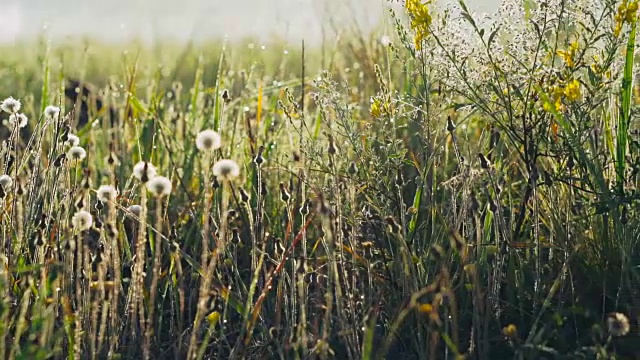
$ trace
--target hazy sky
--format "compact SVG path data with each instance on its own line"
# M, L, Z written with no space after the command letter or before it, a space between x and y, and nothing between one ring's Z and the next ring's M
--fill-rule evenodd
M135 38L151 41L168 37L180 40L213 38L227 36L234 39L254 34L266 40L273 34L295 41L303 37L311 42L321 37L322 24L330 17L340 24L346 24L354 18L364 29L376 23L386 14L384 10L391 1L385 0L0 0L0 41L5 43L33 37L44 32L51 40L62 39L68 36L88 35L109 41L120 41ZM469 0L466 2L483 11L492 12L501 0Z

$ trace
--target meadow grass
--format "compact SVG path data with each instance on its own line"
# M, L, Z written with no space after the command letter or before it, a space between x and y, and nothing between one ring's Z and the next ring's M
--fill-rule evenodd
M44 42L5 47L0 63L0 93L4 120L0 165L0 356L15 359L201 359L224 358L451 359L632 358L640 355L638 328L640 309L638 185L640 171L635 38L637 1L591 0L505 1L493 19L481 19L460 2L439 10L428 3L408 0L401 14L390 13L386 33L348 33L321 47L276 41L263 45L250 39L242 43L172 44L114 46L93 42L50 45ZM70 78L94 85L74 103L64 96ZM82 127L77 124L84 104L90 121ZM24 128L19 113L29 118Z

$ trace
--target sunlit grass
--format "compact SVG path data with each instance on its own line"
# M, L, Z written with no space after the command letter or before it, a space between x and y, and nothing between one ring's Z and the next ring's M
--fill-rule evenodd
M276 41L202 44L108 45L88 40L66 44L26 43L4 49L0 62L0 96L18 98L21 107L3 105L0 162L0 358L68 358L221 358L482 359L638 355L637 317L640 306L637 203L638 147L634 48L635 5L594 1L602 6L577 10L575 4L559 0L547 8L533 1L523 9L506 0L500 18L490 26L473 17L462 3L447 13L415 1L407 7L411 20L396 16L394 33L346 34L323 47ZM87 93L72 102L71 78L88 84Z

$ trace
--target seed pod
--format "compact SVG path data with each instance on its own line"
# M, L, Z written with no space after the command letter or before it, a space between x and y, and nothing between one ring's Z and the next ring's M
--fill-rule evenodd
M402 188L403 187L405 183L403 177L402 171L401 168L398 168L397 171L395 185L400 188Z
M489 169L490 165L490 163L488 159L486 158L484 154L480 153L479 152L478 156L480 160L480 164L483 169Z
M54 167L58 168L62 166L62 165L66 159L66 153L63 153L56 157L56 158L53 163Z
M264 150L264 146L261 145L258 150L258 152L255 158L254 157L254 162L259 168L265 161L265 160L262 155Z
M573 156L569 156L567 163L567 168L570 170L574 169L575 163Z
M347 171L350 175L354 175L356 174L358 170L355 162L352 161L349 166Z
M449 117L448 115L447 120L447 132L448 130L451 134L455 129L456 127L453 122L450 115Z
M385 221L390 228L391 232L395 234L399 233L400 231L400 226L392 216L389 216L385 218Z
M299 211L302 216L305 216L309 214L310 204L310 200L308 199L306 199L301 207Z
M335 146L335 144L332 136L329 136L329 145L327 149L328 153L332 156L336 154L337 153L337 149Z
M279 186L280 188L281 200L286 203L288 203L291 197L289 192L286 188L284 184L285 183L280 182Z
M543 173L544 179L544 184L548 186L551 186L553 184L553 180L550 174L545 170Z
M240 189L239 189L241 201L245 203L248 203L250 196L244 188L240 187Z
M438 261L443 259L444 258L446 254L444 248L441 246L437 244L431 247L431 254L434 259L434 260Z

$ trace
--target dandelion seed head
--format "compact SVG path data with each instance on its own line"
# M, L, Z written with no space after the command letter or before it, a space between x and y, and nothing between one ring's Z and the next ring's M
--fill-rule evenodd
M132 214L138 217L140 217L142 212L142 208L141 206L136 204L137 205L132 205L127 208L128 211Z
M172 189L171 181L167 178L162 176L157 176L147 182L146 185L148 191L158 197L162 197L170 194Z
M608 315L607 320L607 325L609 333L614 337L623 336L629 333L630 329L629 318L628 320L627 316L621 313L613 313Z
M67 139L64 143L72 147L77 146L79 145L80 141L79 137L73 134L67 134Z
M199 150L204 151L212 151L220 148L221 144L221 138L218 133L213 130L203 130L197 135L196 140L196 145Z
M93 219L91 214L85 210L81 210L74 214L72 218L72 223L73 227L81 231L90 229L93 223Z
M4 175L0 175L0 186L5 190L9 189L13 184L13 180L10 175L2 174Z
M6 99L0 104L0 108L4 111L8 113L13 114L17 113L20 109L21 108L21 104L19 100L12 98L14 97L10 97Z
M382 46L387 47L392 43L390 36L386 35L385 35L381 37L380 42Z
M85 149L79 146L74 146L69 149L67 156L68 158L76 161L80 161L84 159L87 155Z
M97 196L100 201L104 202L115 201L115 200L117 196L117 191L114 186L108 185L102 185L98 188L97 192Z
M18 126L16 127L22 128L26 126L28 121L28 120L27 116L21 113L14 113L12 114L11 114L8 120L8 123L11 128Z
M139 161L133 168L133 175L139 180L143 182L147 182L155 177L157 173L156 169L151 163L143 161Z
M238 165L235 161L227 159L223 159L218 161L213 167L213 174L220 180L230 180L240 175L240 169Z
M50 105L46 107L44 111L45 117L49 119L57 119L59 115L61 110L59 107Z

